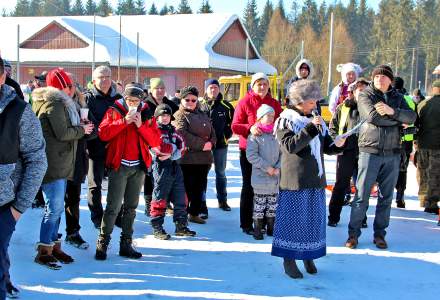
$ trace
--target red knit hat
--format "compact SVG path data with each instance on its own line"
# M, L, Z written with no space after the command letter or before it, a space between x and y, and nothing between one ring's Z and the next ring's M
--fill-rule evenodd
M46 82L47 86L49 86L62 90L67 87L73 85L73 84L71 79L62 68L55 68L57 69L50 70L47 74L46 78Z

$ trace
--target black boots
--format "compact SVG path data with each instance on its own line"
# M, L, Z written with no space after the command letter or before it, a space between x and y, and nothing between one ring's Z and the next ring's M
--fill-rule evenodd
M267 230L266 232L268 236L273 236L274 230L274 226L275 218L273 217L267 217L266 220Z
M253 236L255 240L263 240L264 238L262 231L264 224L264 220L262 219L255 219L254 222L254 229Z
M315 274L317 273L317 269L315 265L313 260L303 260L304 266L307 272L307 273L311 274Z
M285 274L286 273L289 277L296 279L303 278L303 275L299 270L296 264L296 261L293 259L284 258L284 264L283 262Z
M134 259L138 259L142 257L142 253L136 251L132 244L132 238L130 237L123 237L121 236L120 242L120 246L119 255L125 257Z
M176 226L175 233L176 236L188 236L192 237L196 235L196 232L189 229L186 222L176 222Z
M99 235L96 245L95 259L98 260L106 260L107 256L107 251L110 240L110 236L101 234L102 235Z
M399 192L397 192L396 197L396 204L398 208L405 208L404 194Z
M231 211L231 209L229 205L228 206L227 201L219 201L218 204L219 208L223 210L224 211Z

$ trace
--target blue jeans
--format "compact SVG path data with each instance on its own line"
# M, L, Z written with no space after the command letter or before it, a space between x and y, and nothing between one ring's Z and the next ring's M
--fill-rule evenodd
M61 216L64 210L64 201L66 189L67 181L66 179L60 179L44 184L42 186L45 202L45 212L41 223L40 234L40 242L46 244L51 244L58 240L58 231L60 223Z
M361 233L361 225L369 205L369 199L372 186L377 180L379 189L379 193L377 201L375 217L373 227L375 236L385 237L387 228L389 224L391 205L395 186L398 178L400 159L400 154L390 155L380 155L361 152L359 155L358 168L358 173L356 187L356 193L351 206L351 214L348 229L349 236L359 237Z
M226 167L227 155L228 147L223 148L213 149L214 164L216 177L216 184L217 198L219 202L223 202L227 201L227 192L226 188L227 184L227 180L225 172Z
M8 279L9 273L9 258L7 253L10 240L13 232L14 232L16 223L11 211L10 205L7 205L0 207L0 300L6 299L6 283Z

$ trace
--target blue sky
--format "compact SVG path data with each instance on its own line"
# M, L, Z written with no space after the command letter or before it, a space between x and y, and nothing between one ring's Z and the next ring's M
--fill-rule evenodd
M209 0L210 3L215 13L216 12L234 13L242 16L244 8L248 0ZM176 8L181 0L146 0L145 2L148 9L153 1L157 7L161 8L165 3L169 5L174 5ZM0 0L0 9L4 8L9 11L15 7L16 0ZM187 0L194 12L201 6L202 0ZM263 9L266 0L257 0L257 5L259 12ZM287 11L290 11L291 3L295 0L284 0L284 4ZM377 8L379 1L368 0L368 4L375 9ZM109 0L115 8L118 0ZM339 1L331 0L326 0L327 4ZM341 0L346 5L350 0ZM272 0L272 3L278 4L278 0ZM302 4L303 1L297 0L298 3ZM317 0L318 4L322 2L322 0ZM99 0L95 1L99 3ZM85 3L85 0L82 1Z

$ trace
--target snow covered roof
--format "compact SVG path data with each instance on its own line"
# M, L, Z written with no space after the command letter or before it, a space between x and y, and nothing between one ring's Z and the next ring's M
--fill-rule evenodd
M239 19L235 14L209 14L172 15L162 16L143 15L137 16L122 16L122 45L121 66L136 66L136 48L137 32L139 32L139 67L160 68L214 68L246 72L246 59L222 55L215 52L212 48L232 24ZM3 57L11 61L17 61L17 24L20 24L20 45L36 33L55 21L89 45L85 48L67 49L20 49L20 62L67 62L88 63L92 62L93 52L93 16L65 16L63 17L0 17L0 25L2 36L0 43L0 49ZM96 62L107 62L111 65L118 65L119 25L119 16L96 17L96 43L95 52ZM276 74L276 69L262 58L252 44L258 59L249 59L248 68L249 73L262 72L269 74Z

